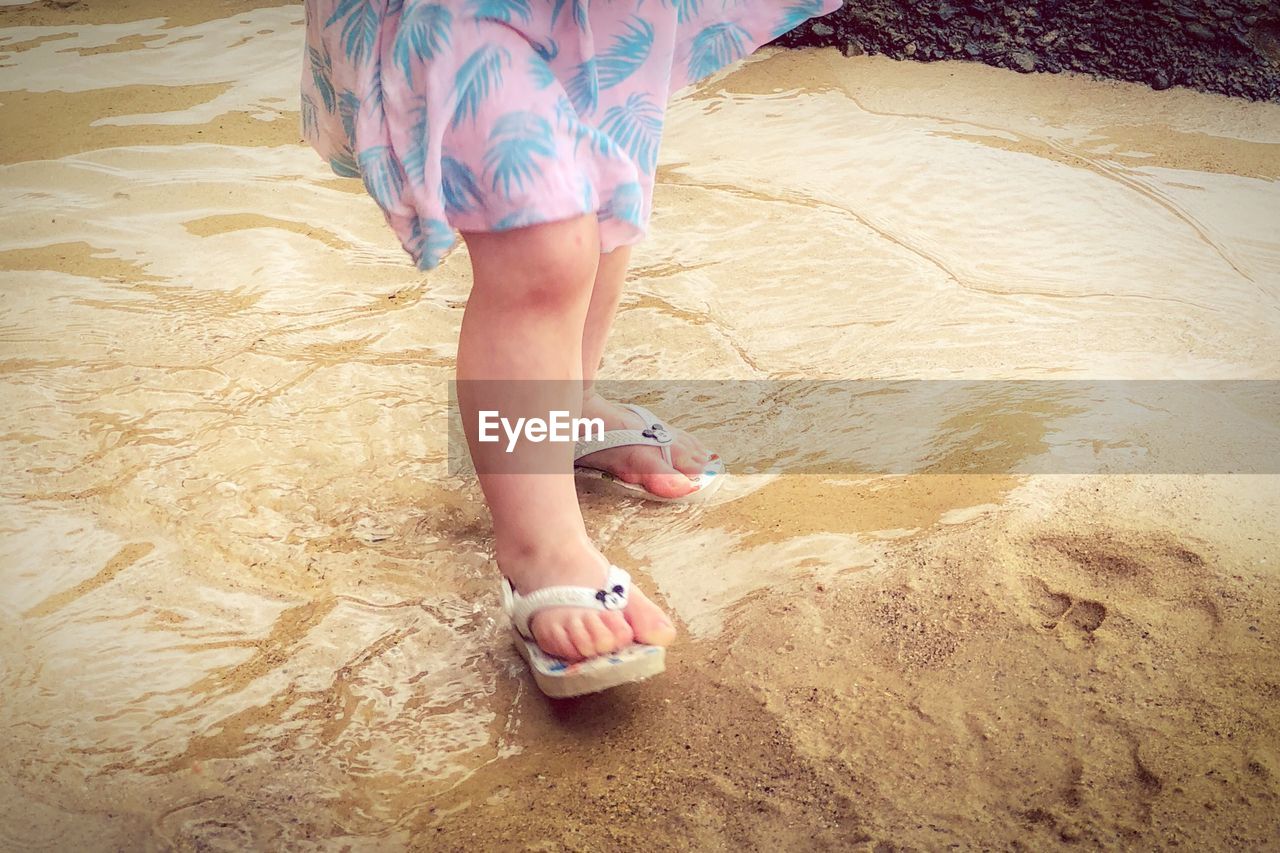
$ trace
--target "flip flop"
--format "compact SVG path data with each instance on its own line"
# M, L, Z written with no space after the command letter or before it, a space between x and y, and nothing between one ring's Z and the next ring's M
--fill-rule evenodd
M530 667L539 688L549 697L562 698L598 692L621 684L641 681L665 670L665 651L663 647L636 643L612 653L571 663L547 654L538 647L529 629L529 622L536 613L546 608L568 606L600 611L623 610L626 606L631 585L630 575L616 566L610 566L604 589L572 586L546 587L523 596L516 591L509 580L503 580L504 606L512 625L515 646Z
M675 499L657 495L637 484L628 483L609 472L586 465L575 465L574 474L598 490L660 502L675 503L689 503L705 500L719 488L726 476L723 461L717 456L713 456L699 475L690 478L696 489L687 495ZM666 424L650 411L638 405L624 404L625 408L640 416L648 426L641 429L606 430L600 440L576 442L574 461L593 453L622 446L643 445L658 447L666 464L672 465L670 446L675 440L674 434Z

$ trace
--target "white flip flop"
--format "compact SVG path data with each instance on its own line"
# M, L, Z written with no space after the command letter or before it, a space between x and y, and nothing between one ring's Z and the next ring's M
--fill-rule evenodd
M586 482L594 489L653 501L671 503L689 503L705 500L719 488L726 476L723 461L717 456L709 460L702 473L690 479L696 487L694 491L682 497L670 498L659 496L637 484L627 483L609 472L586 465L575 464L575 475ZM606 430L600 440L576 442L574 462L594 452L630 445L644 445L657 447L668 465L673 464L670 446L676 438L667 425L649 410L637 405L624 404L625 408L640 416L648 426L641 429Z
M631 586L630 574L615 566L610 566L604 589L572 586L547 587L521 596L507 579L503 581L504 606L510 619L517 649L529 665L539 688L549 697L562 698L597 692L619 685L644 680L665 670L665 651L663 647L636 643L612 653L576 662L568 662L544 653L535 643L529 629L529 622L538 611L551 607L577 607L600 611L623 610L626 606Z

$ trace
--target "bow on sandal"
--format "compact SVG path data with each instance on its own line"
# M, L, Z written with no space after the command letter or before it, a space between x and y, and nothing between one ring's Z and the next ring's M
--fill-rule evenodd
M609 472L586 465L576 464L579 459L596 452L625 446L642 445L657 447L667 465L673 465L670 446L676 438L670 428L647 408L625 403L625 407L642 418L646 426L640 429L606 430L600 440L576 442L575 447L575 475L602 490L659 502L678 503L696 502L708 498L725 480L724 462L717 456L710 459L701 473L690 478L696 489L683 497L669 498L657 495L637 484L628 483Z
M509 580L503 580L504 606L512 625L516 648L529 665L538 686L546 695L556 698L576 696L600 691L622 684L641 680L663 672L665 668L665 651L664 647L635 643L611 653L571 663L547 654L533 640L529 625L531 618L540 611L552 607L576 607L598 611L621 610L626 607L631 584L630 574L616 566L610 566L604 587L600 589L574 586L552 586L523 595L516 591Z

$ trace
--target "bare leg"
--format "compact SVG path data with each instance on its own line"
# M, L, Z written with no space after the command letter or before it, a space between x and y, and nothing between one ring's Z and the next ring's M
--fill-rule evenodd
M630 247L622 247L612 252L600 255L582 340L583 411L586 416L604 419L607 429L636 428L644 426L634 413L602 398L594 389L594 382L621 296L630 257ZM640 484L653 493L667 497L681 497L694 489L688 477L700 474L709 458L709 453L697 439L677 429L676 440L672 447L674 467L667 465L655 447L625 447L596 453L584 458L584 462L592 467L606 470L628 482Z
M572 443L521 443L509 454L504 443L478 442L478 411L493 410L508 418L545 417L553 409L581 413L582 341L599 255L595 216L586 216L502 233L464 233L472 258L474 285L464 314L457 360L459 401L472 455L493 520L498 566L522 593L561 583L599 588L603 582L608 562L588 539L571 475ZM536 641L547 652L570 660L606 653L636 640L666 645L674 638L674 630L662 612L637 590L623 613L586 611L579 608L554 608L540 612L530 625ZM468 380L512 380L477 384ZM515 473L552 470L564 473Z
M615 318L622 293L631 254L630 246L623 246L611 252L599 255L582 341L584 397L590 397L594 392L592 387L603 357L605 346Z

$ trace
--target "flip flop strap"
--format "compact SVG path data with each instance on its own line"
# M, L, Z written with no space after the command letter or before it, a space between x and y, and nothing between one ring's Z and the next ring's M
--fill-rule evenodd
M641 429L623 429L606 431L600 440L576 442L575 447L575 461L588 454L623 446L642 445L658 447L664 461L667 465L672 465L670 446L674 440L674 436L667 425L649 410L637 405L627 404L625 407L641 417L648 426Z
M532 639L528 624L536 613L549 607L576 607L598 611L623 610L627 604L631 583L629 573L611 564L603 588L597 589L575 586L556 586L543 588L524 595L516 591L508 579L503 584L505 608L513 625L523 638Z

